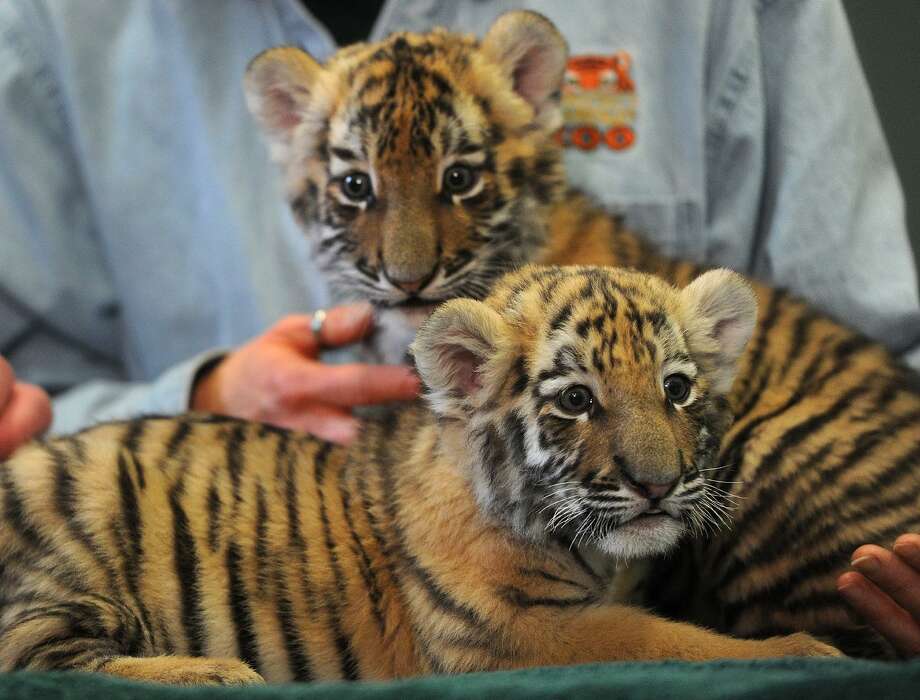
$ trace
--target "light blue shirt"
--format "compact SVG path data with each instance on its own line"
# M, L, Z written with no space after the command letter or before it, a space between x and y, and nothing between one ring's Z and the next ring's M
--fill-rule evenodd
M332 303L282 196L278 174L242 98L241 77L248 61L261 50L279 44L299 44L322 61L336 49L329 33L294 0L5 0L0 3L0 347L22 377L60 392L55 396L55 431L68 431L98 420L187 409L191 380L203 361L258 334L283 315ZM574 55L629 52L636 90L635 143L628 149L566 150L569 180L624 215L628 223L673 255L734 267L791 288L824 309L902 352L914 349L920 337L920 311L914 262L906 235L902 195L842 10L836 2L708 0L661 2L642 0L503 2L408 0L387 3L372 32L374 40L398 29L424 30L436 24L481 35L499 12L522 4L544 13L560 27Z

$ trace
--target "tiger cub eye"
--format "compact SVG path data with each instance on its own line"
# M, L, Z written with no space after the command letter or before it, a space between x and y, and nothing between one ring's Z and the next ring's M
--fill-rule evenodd
M594 398L590 390L586 387L582 385L574 385L564 389L557 394L556 402L559 408L566 412L574 415L578 415L590 410L594 402Z
M369 199L373 193L370 178L366 173L356 172L345 174L341 181L341 190L347 198L357 202L365 201Z
M471 190L476 182L476 174L470 167L462 164L456 164L446 169L444 173L443 182L443 187L445 191L452 195L461 195Z
M692 388L692 384L689 378L682 374L674 374L667 376L664 380L663 385L666 396L672 403L677 404L683 403L688 398Z

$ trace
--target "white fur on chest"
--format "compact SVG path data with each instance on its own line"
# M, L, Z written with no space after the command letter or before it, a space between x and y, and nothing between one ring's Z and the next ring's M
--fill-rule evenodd
M383 308L376 311L374 332L363 350L364 359L381 364L405 364L409 362L408 349L422 323L428 318L434 307L419 307Z

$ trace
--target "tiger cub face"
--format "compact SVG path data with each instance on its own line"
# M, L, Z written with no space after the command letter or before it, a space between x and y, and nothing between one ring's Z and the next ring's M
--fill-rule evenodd
M558 149L550 137L560 124L558 89L565 69L567 46L553 25L540 15L516 11L500 17L482 41L438 29L426 34L399 33L381 42L344 47L322 66L301 50L285 46L264 52L251 62L245 81L247 102L269 136L274 156L283 167L291 207L315 244L318 259L339 299L361 299L421 320L436 302L460 296L482 298L500 274L531 258L543 239L546 208L561 192L563 182Z
M731 421L726 399L739 357L753 330L756 316L755 296L740 276L726 270L708 271L680 292L656 277L622 269L527 267L504 278L485 301L453 300L438 308L422 327L412 347L419 371L428 389L428 400L440 420L444 454L468 454L466 466L482 509L534 541L554 537L625 558L667 551L684 533L719 525L728 510L720 489L706 477L716 465L719 441Z

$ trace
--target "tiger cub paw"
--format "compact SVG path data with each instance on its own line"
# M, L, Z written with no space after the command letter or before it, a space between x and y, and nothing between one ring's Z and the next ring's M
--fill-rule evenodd
M813 637L809 634L802 632L786 636L774 637L763 641L771 647L774 656L829 657L840 657L845 655L836 648Z
M105 673L132 680L165 684L187 686L213 685L228 686L260 684L266 681L241 660L201 657L160 656L143 658L131 657L116 657L105 663L99 670Z

